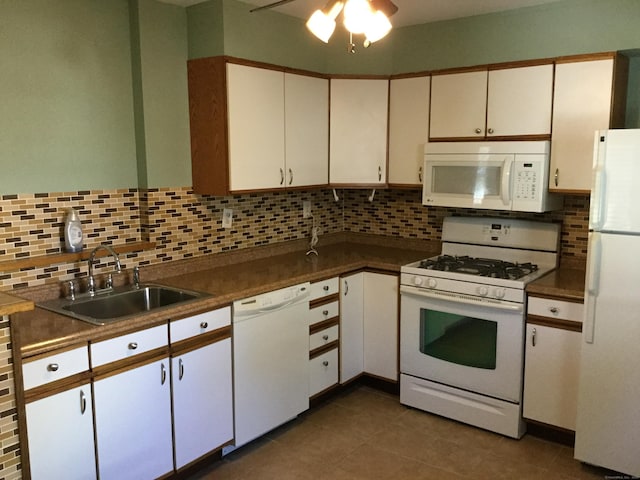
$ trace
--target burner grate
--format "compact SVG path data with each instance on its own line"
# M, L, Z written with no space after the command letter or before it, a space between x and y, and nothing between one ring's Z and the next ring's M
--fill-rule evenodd
M421 261L418 267L430 270L445 271L486 277L516 280L538 270L538 266L530 262L524 263L520 263L508 262L500 260L463 256L441 255L441 256Z

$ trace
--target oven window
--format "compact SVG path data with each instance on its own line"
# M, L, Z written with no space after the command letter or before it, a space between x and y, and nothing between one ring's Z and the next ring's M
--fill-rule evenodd
M496 366L497 322L425 309L421 309L420 328L420 350L423 354L456 364L467 366L494 370Z

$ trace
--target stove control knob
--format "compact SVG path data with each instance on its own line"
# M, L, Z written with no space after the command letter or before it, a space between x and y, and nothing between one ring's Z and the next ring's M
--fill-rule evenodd
M505 297L505 293L506 293L504 288L496 288L494 292L494 296L498 299L502 299Z
M427 284L428 287L432 289L436 287L437 285L437 280L433 278L429 278Z
M487 296L489 292L488 288L485 286L482 286L478 287L477 291L480 296Z
M418 276L415 276L413 279L413 281L414 285L419 286L421 286L423 282L423 281L422 277Z

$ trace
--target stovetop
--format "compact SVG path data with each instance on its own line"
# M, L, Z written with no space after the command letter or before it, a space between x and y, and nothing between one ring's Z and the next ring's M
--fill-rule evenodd
M417 268L440 271L454 272L462 274L503 279L516 280L528 275L538 270L538 265L531 262L522 263L505 261L496 259L472 257L467 255L460 256L456 255L440 255L440 256L423 260L418 263Z

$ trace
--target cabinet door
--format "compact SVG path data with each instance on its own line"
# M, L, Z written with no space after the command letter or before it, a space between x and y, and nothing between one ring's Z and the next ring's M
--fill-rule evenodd
M233 411L231 353L231 339L225 339L179 356L172 358L172 375L176 470L233 439Z
M329 83L327 79L286 73L284 78L285 84L285 128L286 186L292 187L328 184L329 156Z
M227 64L229 160L230 190L235 191L284 187L285 181L284 161L285 157L284 136L284 76L282 72L234 64Z
M424 144L428 141L429 133L429 111L430 77L416 77L414 78L395 79L390 81L389 126L389 183L399 185L421 185L424 154Z
M580 354L581 336L580 332L566 330L533 324L527 324L525 360L523 417L570 430L575 430Z
M610 122L613 80L614 59L599 60L556 64L553 117L553 136L551 144L550 177L549 190L589 192L591 186L591 176L593 157L594 131L609 128Z
M389 275L370 273L364 273L364 368L366 373L394 381L398 381L398 277L394 275Z
M330 85L330 183L338 185L343 184L358 184L377 185L386 183L388 95L388 80L368 79L332 79Z
M75 479L82 480L96 478L96 467L94 443L91 389L89 383L81 386L26 404L26 416L31 477L34 480L63 479Z
M95 412L95 421L99 474L101 480L132 480L156 478L173 471L170 385L168 366L168 359L164 359L95 381L94 386Z
M487 137L498 136L543 135L549 135L551 131L551 120L553 85L553 64L495 70L489 72L488 81L487 112Z
M430 138L449 138L453 137L466 138L484 138L485 134L487 90L487 70L450 74L436 75L432 76L430 134Z
M364 273L359 273L341 278L341 288L340 303L341 309L340 350L340 383L344 383L361 374L364 366L363 357L363 313Z

